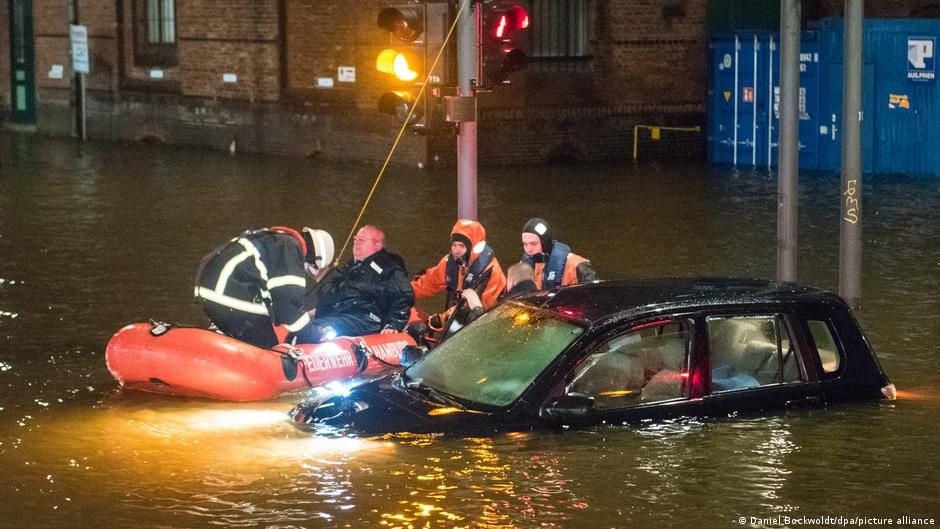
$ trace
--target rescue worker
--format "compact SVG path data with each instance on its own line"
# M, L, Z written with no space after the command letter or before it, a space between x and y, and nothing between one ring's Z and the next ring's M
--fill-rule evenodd
M335 276L325 282L319 293L313 326L317 327L318 341L328 340L336 336L359 336L369 334L399 332L405 328L415 298L403 258L384 249L385 234L373 225L366 225L358 231L353 240L352 259L334 272Z
M596 274L589 260L572 252L569 246L557 240L553 240L549 224L542 218L532 218L524 225L522 233L523 255L521 261L533 267L535 274L534 278L536 286L539 290L584 283L596 280Z
M428 327L435 332L442 331L454 308L458 303L460 291L471 289L476 290L485 311L496 305L501 294L505 290L506 279L492 248L486 242L486 233L484 227L477 221L461 219L457 221L451 232L451 250L434 267L427 269L425 273L415 278L411 283L417 298L429 297L446 290L444 312L433 315L427 321Z
M323 277L333 257L334 249L332 237L323 230L304 228L299 232L290 228L280 226L246 231L204 257L196 277L194 294L213 324L224 334L257 346L269 348L279 343L273 326L284 325L288 331L287 343L313 343L315 337L310 317L305 310L304 301L308 279L305 274L314 282Z

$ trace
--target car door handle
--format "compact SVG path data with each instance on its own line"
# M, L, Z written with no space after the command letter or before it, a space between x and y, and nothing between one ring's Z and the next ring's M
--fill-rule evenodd
M817 396L809 396L786 401L785 406L788 409L817 408L823 406L824 402L822 398Z

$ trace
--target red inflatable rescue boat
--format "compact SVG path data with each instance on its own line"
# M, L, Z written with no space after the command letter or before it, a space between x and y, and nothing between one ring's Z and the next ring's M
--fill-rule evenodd
M340 337L329 342L291 347L281 345L273 349L261 348L206 329L176 326L154 322L131 324L118 331L109 342L106 351L107 368L123 387L147 392L235 401L267 400L282 394L337 380L374 377L397 367L402 348L416 344L407 333L376 334L360 337Z

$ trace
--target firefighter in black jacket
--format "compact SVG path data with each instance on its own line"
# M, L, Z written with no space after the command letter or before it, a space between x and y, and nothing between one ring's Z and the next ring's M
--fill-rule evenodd
M314 343L317 335L304 306L307 282L306 273L314 281L322 278L333 257L334 249L332 237L325 231L305 228L300 232L284 226L245 231L205 257L196 278L195 294L212 323L224 334L260 347L272 347L279 342L274 330L274 325L285 325L288 331L287 341L295 343Z
M374 226L368 225L358 231L353 241L353 259L334 272L334 276L325 283L319 292L314 322L320 333L319 342L340 335L355 336L378 333L400 332L405 328L415 296L402 258L384 249L384 233Z

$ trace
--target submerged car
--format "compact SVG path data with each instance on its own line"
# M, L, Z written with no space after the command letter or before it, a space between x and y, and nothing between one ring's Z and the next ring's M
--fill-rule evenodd
M726 416L738 413L760 413L799 407L818 407L851 400L894 398L894 390L846 303L835 294L790 283L733 279L666 279L598 282L539 293L505 303L488 312L404 370L317 402L299 404L289 416L301 430L327 425L368 435L392 432L470 433L609 423L632 423L688 416Z

